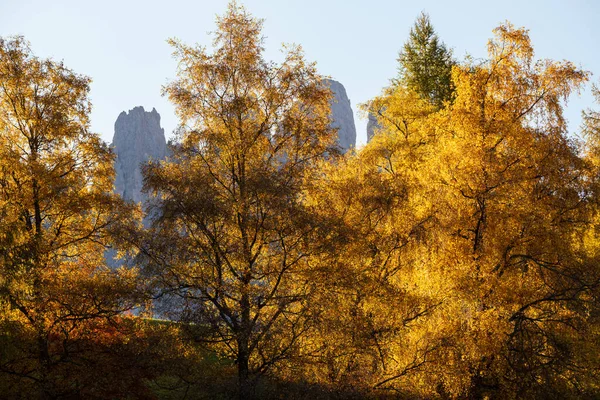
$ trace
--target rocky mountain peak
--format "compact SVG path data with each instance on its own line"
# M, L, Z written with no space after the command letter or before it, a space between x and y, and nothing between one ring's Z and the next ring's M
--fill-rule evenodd
M354 117L349 98L343 85L335 80L327 79L325 81L329 86L334 96L330 104L331 110L332 127L338 128L338 144L344 153L350 149L356 147L356 130L354 121Z
M134 108L128 112L123 111L118 117L114 125L115 129L112 145L116 155L115 168L116 177L115 182L115 192L121 195L124 199L139 202L143 201L144 197L141 192L143 181L140 165L151 159L156 160L164 159L167 154L167 148L164 131L160 124L160 116L154 107L151 112L146 112L142 106Z

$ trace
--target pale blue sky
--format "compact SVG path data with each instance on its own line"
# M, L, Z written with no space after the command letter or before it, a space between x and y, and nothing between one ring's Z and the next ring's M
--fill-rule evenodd
M476 1L310 0L296 1L274 0L246 0L241 2L254 15L265 19L266 59L280 59L280 43L297 43L303 46L308 60L317 62L319 72L341 82L346 88L354 109L359 145L366 141L365 120L358 115L356 105L376 96L396 73L397 55L420 11L428 12L439 35L459 60L468 53L477 58L484 57L487 42L494 27L506 20L529 29L537 57L569 60L594 73L593 81L600 82L600 2L594 0L546 1ZM215 29L215 16L225 10L227 0L116 1L54 0L0 0L0 36L22 34L30 41L37 56L63 60L68 67L93 78L91 94L93 103L92 128L110 142L112 138L114 122L121 111L141 105L150 111L154 106L162 116L162 124L168 137L177 124L172 107L160 94L161 86L175 77L175 63L165 39L175 36L187 43L212 44L208 32ZM592 105L588 89L580 98L572 97L567 113L572 130L577 130L581 110Z

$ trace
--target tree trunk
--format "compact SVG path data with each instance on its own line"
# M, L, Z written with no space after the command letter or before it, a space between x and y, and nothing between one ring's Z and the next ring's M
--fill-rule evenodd
M249 297L246 290L246 292L242 294L241 304L240 305L242 310L241 317L241 331L238 337L238 374L239 400L251 398L251 390L249 376L249 360L250 356L249 351L250 321L250 310Z
M239 399L242 400L251 398L251 391L249 377L249 359L248 354L240 349L238 356L238 387Z

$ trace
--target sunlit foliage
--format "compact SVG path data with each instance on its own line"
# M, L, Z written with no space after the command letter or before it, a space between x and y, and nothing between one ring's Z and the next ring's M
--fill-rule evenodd
M354 275L356 282L371 274L375 288L393 287L378 298L378 290L352 285L357 294L341 296L339 304L352 304L357 314L370 316L357 332L370 333L371 365L379 364L368 377L371 388L404 391L416 396L520 398L545 396L576 397L595 389L595 360L588 355L596 334L597 290L600 277L595 246L595 201L591 196L590 168L567 137L561 102L586 81L588 75L567 62L535 61L527 32L505 24L495 30L495 37L489 43L489 60L483 63L458 65L453 68L454 103L436 113L408 89L393 87L367 105L380 111L381 132L359 155L325 174L331 194L322 194L351 229L364 229L357 240L347 241L339 255L344 276ZM370 251L352 248L372 235Z
M0 39L0 393L11 398L395 398L494 399L598 398L600 391L600 238L599 233L600 113L592 109L585 111L581 141L569 133L562 111L566 100L585 85L590 75L566 61L536 60L527 30L504 23L494 30L486 60L455 62L422 13L400 57L400 77L362 108L377 117L380 131L366 147L340 157L329 114L332 95L313 64L306 62L299 46L286 46L281 65L263 59L262 23L233 1L217 22L212 51L172 40L178 77L162 89L174 105L181 122L167 160L144 165L147 227L139 223L139 209L113 195L112 151L89 128L89 80L54 61L37 59L22 38ZM127 252L133 268L108 269L103 253L110 246ZM154 309L163 320L147 318Z

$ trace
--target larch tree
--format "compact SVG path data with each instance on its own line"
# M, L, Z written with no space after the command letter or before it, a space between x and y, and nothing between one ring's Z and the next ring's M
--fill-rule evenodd
M407 386L399 388L394 383L431 362L432 356L442 344L442 329L431 329L422 323L438 313L444 295L437 281L430 279L428 268L436 242L429 233L436 224L435 192L426 182L426 171L422 168L429 156L430 146L423 145L435 128L434 108L416 93L397 87L390 98L374 100L375 106L384 106L388 116L380 134L354 156L346 157L333 164L324 162L319 176L307 190L306 203L320 219L328 222L319 231L322 242L328 244L326 251L311 262L320 267L314 273L319 285L318 296L313 297L312 306L318 309L319 322L316 329L303 338L303 351L309 355L290 367L290 376L303 370L305 380L349 393L383 393L391 389L404 394L420 395Z
M452 51L446 48L445 44L441 42L432 25L428 14L422 12L417 19L398 57L398 77L392 80L390 87L384 88L382 95L378 97L378 101L370 102L362 106L363 112L368 113L374 131L380 131L382 126L393 121L396 126L411 124L415 116L424 117L423 112L426 108L428 113L432 113L444 107L446 103L451 102L454 96L454 88L451 75L453 66L457 63L452 59ZM416 95L432 107L419 106L419 110L411 111L409 106L404 107L404 111L408 113L409 120L398 120L398 115L387 111L386 99L394 98L397 103L399 96L409 97L407 104L415 104L410 98Z
M213 344L222 353L237 363L240 398L250 397L254 377L264 374L272 366L295 351L298 338L311 326L312 318L306 306L314 285L309 278L309 257L314 250L311 239L316 222L301 202L302 189L316 172L317 160L336 157L335 131L330 128L329 108L330 92L313 65L306 62L299 47L288 47L283 63L277 64L263 60L262 21L255 19L233 1L224 15L218 17L212 54L202 47L191 47L172 40L179 63L178 79L166 86L164 92L174 104L182 123L181 133L172 149L173 155L168 161L149 165L145 170L145 188L156 195L154 224L142 249L150 274L154 276L159 290L171 296L170 304L179 306L174 317L203 332L196 338Z
M565 395L577 393L586 377L586 368L578 364L579 347L588 337L588 309L598 306L590 299L597 286L600 272L594 265L593 253L584 251L582 245L585 234L593 225L587 193L586 167L568 136L561 103L586 81L588 74L568 62L536 61L527 31L505 24L494 30L495 36L488 44L489 59L484 64L459 66L452 71L457 95L451 108L441 112L440 137L429 166L440 173L434 181L439 187L441 225L445 231L443 261L455 285L451 290L455 298L448 314L454 316L452 323L461 334L446 363L462 367L462 372L446 378L445 385L451 391L458 389L449 383L465 379L463 389L473 396L527 397L553 391Z
M396 83L407 87L438 108L442 107L444 103L451 100L453 95L453 89L451 75L452 67L454 63L451 50L448 50L443 42L441 42L432 25L428 14L422 12L411 29L408 39L401 50L398 58L399 66L399 75Z
M131 209L112 194L113 158L110 150L98 135L89 132L89 78L76 74L61 63L35 57L24 38L0 39L0 327L0 372L4 390L16 388L16 392L4 392L8 396L38 396L48 398L81 394L82 386L92 373L85 362L86 343L93 342L105 323L133 305L126 299L136 286L133 271L112 271L105 265L103 252L118 227L130 220Z

